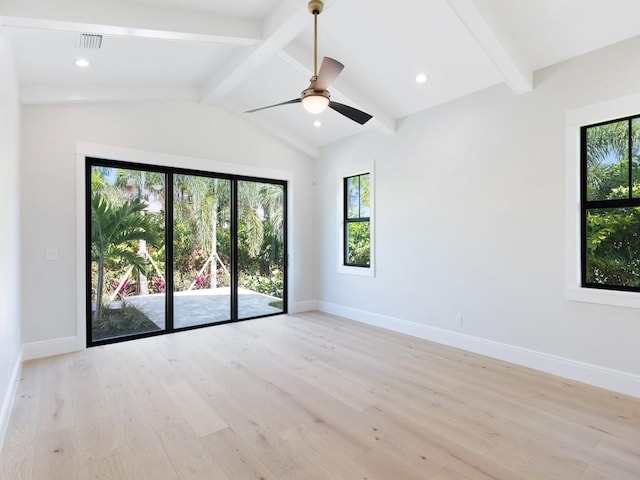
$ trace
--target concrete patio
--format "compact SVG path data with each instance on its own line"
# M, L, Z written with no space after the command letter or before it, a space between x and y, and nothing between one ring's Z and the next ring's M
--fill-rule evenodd
M182 328L190 326L214 323L230 320L230 287L224 287L215 289L206 289L178 292L174 293L174 328ZM275 297L262 294L243 288L238 288L238 313L240 319L272 314L281 313L282 309L271 306L270 303L282 300ZM165 294L151 294L149 295L131 296L126 298L126 303L134 306L143 312L161 329L165 329Z

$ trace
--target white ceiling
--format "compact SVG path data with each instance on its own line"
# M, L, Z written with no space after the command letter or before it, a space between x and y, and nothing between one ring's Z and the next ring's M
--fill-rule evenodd
M1 0L0 18L13 40L23 103L134 101L155 99L192 100L222 107L261 126L312 157L317 155L320 147L344 137L373 128L392 135L398 119L502 82L518 95L532 90L532 71L640 34L640 3L636 0L362 0L325 0L325 11L319 17L319 57L332 56L347 66L330 89L333 100L359 108L375 116L363 127L329 109L319 116L323 126L313 127L314 119L298 103L244 115L243 111L296 98L309 82L313 66L313 20L305 0ZM103 34L102 48L95 50L77 48L79 33ZM428 73L428 83L419 86L414 79L419 72ZM92 64L85 69L74 66L77 58L86 58Z

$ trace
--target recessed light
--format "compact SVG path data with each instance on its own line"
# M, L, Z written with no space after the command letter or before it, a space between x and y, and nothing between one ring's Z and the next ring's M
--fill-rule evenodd
M91 64L85 59L79 59L74 63L79 67L87 67Z
M428 78L428 77L425 73L421 73L416 76L416 82L420 84L423 84L427 82Z
M313 124L314 126L314 127L318 128L322 126L322 124L320 120L316 120L316 122L315 120Z

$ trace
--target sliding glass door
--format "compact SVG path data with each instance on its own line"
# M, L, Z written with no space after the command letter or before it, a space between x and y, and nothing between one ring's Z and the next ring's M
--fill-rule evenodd
M193 175L180 174L174 176L173 229L173 307L175 328L179 328L223 322L232 320L230 287L231 281L230 206L231 181L226 179Z
M286 182L232 176L87 158L87 342L89 346L202 326L286 313Z
M243 180L237 182L238 228L238 315L240 319L284 312L285 239L284 234L285 205L284 200L284 185Z
M165 190L165 175L159 172L96 165L90 167L90 184L88 233L90 240L90 321L88 331L92 342L165 330L166 326L164 289L162 285L165 274L164 269L165 224L164 220Z

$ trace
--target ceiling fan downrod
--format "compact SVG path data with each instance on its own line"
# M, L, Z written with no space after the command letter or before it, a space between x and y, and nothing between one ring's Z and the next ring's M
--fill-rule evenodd
M317 78L318 71L317 70L317 54L318 32L318 15L323 12L324 5L321 0L310 0L308 7L309 11L314 17L314 74L313 72L314 79Z

